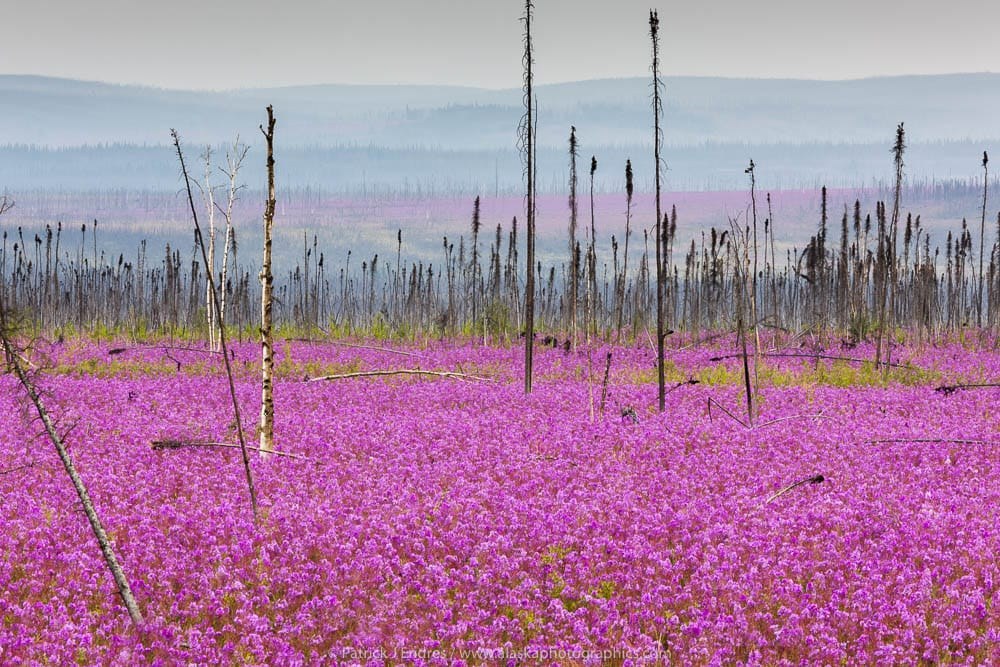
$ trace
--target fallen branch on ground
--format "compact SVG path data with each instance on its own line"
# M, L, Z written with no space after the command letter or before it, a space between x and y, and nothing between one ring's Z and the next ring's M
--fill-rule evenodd
M310 382L356 378L398 375L421 375L487 382L491 381L488 378L460 373L441 371L428 371L417 369L397 369L399 370L376 371L363 371L322 376L311 378L306 378L305 382Z
M560 462L565 463L572 467L579 467L579 464L567 459L549 455L541 455L539 456L531 457L527 460L537 461L554 462Z
M800 486L807 484L819 484L826 480L822 474L818 474L813 476L800 480L783 488L771 496L765 501L764 505L768 504L788 492Z
M166 449L178 449L190 447L205 448L231 448L240 449L240 445L236 444L199 441L160 440L151 442L152 449L159 451ZM306 456L285 452L268 450L269 454L308 461L319 464L319 462ZM247 450L260 451L258 447L247 446Z
M0 475L5 475L10 474L33 467L33 463L34 462L15 467L4 470L0 470Z
M690 385L695 385L700 384L700 380L693 378L689 378L688 380L682 381L677 383L665 392L668 394L683 386Z
M799 358L831 360L864 363L873 361L869 359L820 354L802 353L761 353L761 356L772 358ZM717 362L733 358L742 358L742 353L726 354L709 358L709 362ZM895 363L883 364L882 365L909 370L922 370L917 367L909 365Z
M1000 443L996 441L969 439L924 438L892 438L890 439L879 439L867 441L867 444L881 444L904 443L928 443L951 444L968 444L991 445L996 445Z
M754 425L746 423L713 398L708 397L708 412L710 421L713 421L711 408L713 404L735 421L748 430L754 430L786 421L797 419L817 419L826 418L822 411L816 414L808 415L794 415L778 418Z
M209 354L215 354L220 355L224 352L209 349L192 347L168 345L150 345L144 344L142 345L136 345L129 347L122 347L112 348L108 350L108 356L115 356L130 351L145 349L182 351Z
M944 385L935 388L935 391L945 395L949 395L958 391L968 389L993 388L1000 387L1000 383L968 383L966 384Z
M735 421L745 428L749 429L750 425L745 422L738 417L713 398L709 397L708 400L708 413L710 422L714 421L712 415L711 407L714 404L727 415Z

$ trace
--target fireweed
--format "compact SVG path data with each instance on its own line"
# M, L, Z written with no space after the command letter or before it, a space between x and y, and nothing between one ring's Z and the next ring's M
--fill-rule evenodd
M880 386L834 386L815 369L863 364L778 357L766 362L786 380L762 389L758 422L796 417L751 431L706 405L708 397L737 409L742 399L734 360L708 361L733 350L723 342L712 348L667 351L672 374L681 379L716 372L719 382L684 385L668 394L666 412L656 413L655 352L644 348L614 348L605 416L590 420L590 401L599 399L601 368L588 380L587 350L538 349L534 393L525 397L520 386L520 349L437 343L391 352L326 345L277 345L276 448L310 458L254 460L263 524L255 531L236 449L152 450L150 442L162 438L235 442L220 361L196 351L136 349L109 355L109 346L69 344L48 351L51 371L41 379L51 410L69 430L68 443L126 568L147 623L140 633L131 626L59 464L21 408L13 378L0 376L0 656L5 664L125 663L298 664L326 661L448 664L484 662L484 655L577 655L599 664L607 651L622 663L895 663L999 660L1000 620L991 600L1000 577L999 444L870 441L914 437L998 441L997 389L936 393L935 382L992 379L1000 373L1000 355L952 347L895 351L893 359L928 370L928 375ZM391 377L305 383L305 375L391 368L446 370L487 377L488 382L435 378ZM254 372L255 346L235 350L244 415L255 415L261 400ZM796 488L765 505L766 498L790 483L819 473L825 481ZM871 359L870 348L824 352Z

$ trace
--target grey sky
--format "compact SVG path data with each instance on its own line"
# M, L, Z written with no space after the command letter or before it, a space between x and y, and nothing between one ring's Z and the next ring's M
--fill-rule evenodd
M177 88L222 88L323 83L425 83L507 87L519 86L522 2L514 0L240 0L3 0L5 30L0 45L0 73L46 75ZM1000 22L1000 3L983 0L918 1L844 0L834 3L811 0L706 0L659 3L666 74L838 79L897 74L1000 71L1000 52L993 35ZM536 71L539 83L608 77L641 76L648 72L647 16L651 0L535 0Z

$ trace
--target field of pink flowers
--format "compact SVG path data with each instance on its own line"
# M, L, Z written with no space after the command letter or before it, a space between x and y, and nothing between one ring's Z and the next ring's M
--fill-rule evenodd
M538 351L534 394L522 395L520 349L434 342L397 353L341 345L292 343L279 354L276 429L278 449L308 458L253 459L263 521L255 531L238 452L227 449L153 450L153 439L234 441L231 409L217 364L201 353L145 348L109 356L110 344L67 344L45 350L48 369L39 378L147 619L143 629L131 625L65 473L11 376L0 376L0 664L644 664L785 663L833 664L994 663L1000 660L1000 614L992 601L1000 581L999 388L934 391L942 383L996 381L1000 354L953 345L896 350L895 358L920 370L896 369L886 386L868 364L796 357L767 359L757 427L749 429L707 404L710 397L738 415L743 402L739 360L711 361L733 344L669 351L670 392L666 412L656 413L655 356L647 347ZM303 383L303 377L350 371L415 367L476 375L486 380L402 376ZM251 433L260 398L252 375L259 351L246 345L236 349L239 393ZM607 351L613 357L603 415L601 388ZM820 474L824 481L800 486L766 502L787 485ZM825 352L871 359L870 348Z

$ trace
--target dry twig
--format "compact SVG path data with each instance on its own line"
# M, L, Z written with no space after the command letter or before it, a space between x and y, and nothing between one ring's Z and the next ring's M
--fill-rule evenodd
M177 449L190 447L199 448L230 448L239 449L241 445L237 444L199 441L162 440L152 441L151 445L154 450ZM279 451L268 451L268 454L307 461L319 464L320 462L305 456L297 454ZM247 446L247 449L253 451L260 451L258 447Z
M800 486L807 484L819 484L826 480L822 474L818 474L798 481L783 488L771 496L765 501L764 505L768 504L788 492Z
M941 393L945 395L949 395L960 390L971 389L994 388L1000 387L1000 383L965 383L967 384L942 385L935 388L936 392Z
M310 382L356 378L401 375L421 375L450 378L473 381L490 382L488 378L460 373L441 371L431 371L416 369L398 369L396 370L368 371L363 371L306 378L305 382Z
M866 441L870 444L914 443L963 444L994 445L1000 444L1000 442L994 441L971 439L926 438L889 438L885 439L878 439Z

